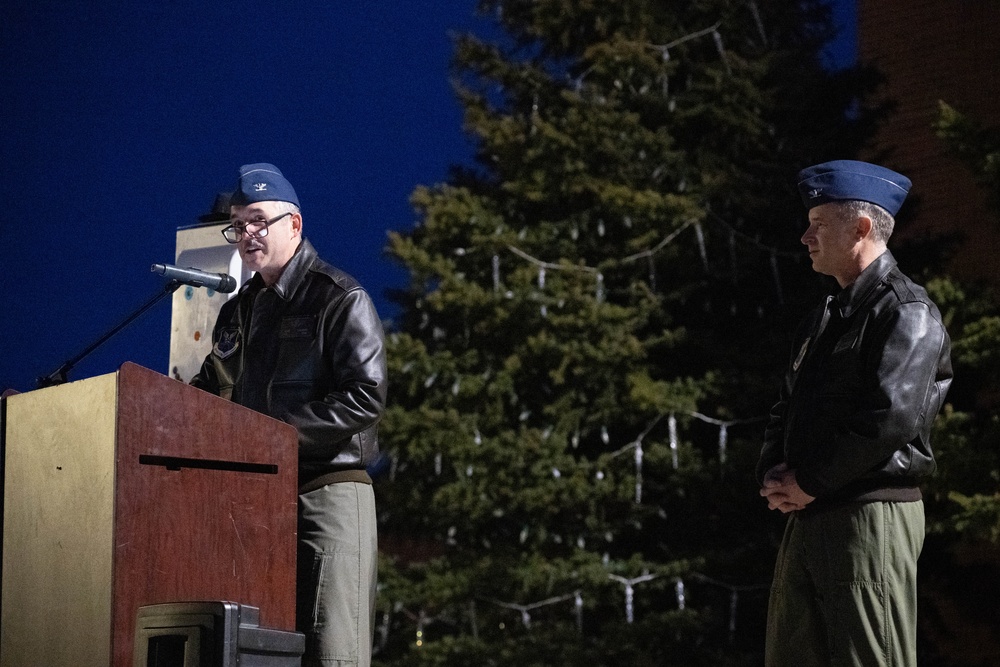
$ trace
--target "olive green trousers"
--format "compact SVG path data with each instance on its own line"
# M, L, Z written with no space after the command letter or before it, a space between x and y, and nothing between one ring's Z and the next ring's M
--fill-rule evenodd
M924 540L924 517L922 501L855 503L812 513L793 512L788 521L778 555L768 609L765 661L766 667L877 667L909 667L916 666L917 562Z
M302 660L303 667L367 667L371 662L377 574L377 534L375 501L371 484L340 481L299 495L297 611L297 626L306 636L306 653Z

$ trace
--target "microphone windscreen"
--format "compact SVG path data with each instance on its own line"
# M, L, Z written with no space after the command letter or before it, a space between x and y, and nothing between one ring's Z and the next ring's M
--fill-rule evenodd
M236 279L227 274L221 274L220 284L217 291L223 293L230 293L236 290L237 284Z

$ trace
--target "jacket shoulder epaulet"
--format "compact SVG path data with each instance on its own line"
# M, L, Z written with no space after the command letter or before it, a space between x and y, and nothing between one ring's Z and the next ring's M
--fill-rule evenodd
M361 288L360 283L351 275L319 258L317 258L313 263L310 270L330 278L335 284L346 292Z
M890 287L895 294L900 303L923 302L927 302L928 298L924 289L919 286L903 274L897 270L894 270L886 277Z

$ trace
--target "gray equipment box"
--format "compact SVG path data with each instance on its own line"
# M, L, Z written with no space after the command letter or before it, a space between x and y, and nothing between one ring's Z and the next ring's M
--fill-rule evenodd
M133 657L133 667L300 667L305 647L305 637L301 633L259 627L259 611L257 607L224 601L199 601L159 604L140 607L137 616Z

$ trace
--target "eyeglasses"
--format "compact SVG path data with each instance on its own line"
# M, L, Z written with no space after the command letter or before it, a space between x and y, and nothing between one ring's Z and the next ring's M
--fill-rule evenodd
M233 244L240 242L245 234L255 238L262 238L267 236L269 226L284 217L293 213L285 212L273 218L269 219L260 217L245 221L237 220L232 220L230 225L223 229L222 233L227 242Z

